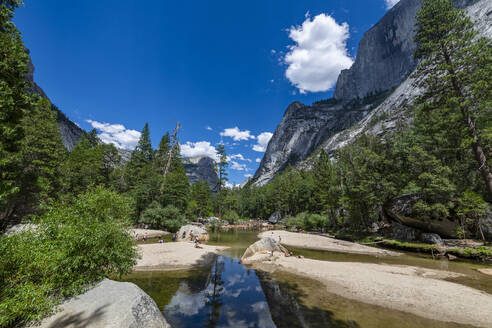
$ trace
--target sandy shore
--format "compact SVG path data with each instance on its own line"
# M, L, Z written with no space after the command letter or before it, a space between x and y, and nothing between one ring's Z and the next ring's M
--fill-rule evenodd
M140 238L143 237L144 234L147 234L147 237L150 238L158 237L170 234L170 232L165 231L161 230L143 229L132 229L132 233L135 237L136 234L138 234Z
M142 256L137 262L136 266L134 268L135 271L147 271L184 269L202 265L206 265L209 261L213 259L214 255L227 248L228 247L201 245L202 248L195 248L193 243L189 242L171 242L173 243L153 244L144 244L138 245L139 251Z
M289 232L287 231L276 230L272 231L266 231L259 234L259 238L267 237L271 237L278 242L280 236L280 241L281 245L329 251L336 252L360 254L379 256L396 256L401 255L401 253L362 245L355 243L336 239L325 236L310 234Z
M281 270L318 280L326 286L328 292L350 299L410 313L423 317L448 322L453 322L481 327L492 327L492 295L475 289L440 279L455 278L463 275L456 273L422 268L418 267L346 262L334 262L286 257L278 253L263 262L256 262L253 266L261 270L270 271Z

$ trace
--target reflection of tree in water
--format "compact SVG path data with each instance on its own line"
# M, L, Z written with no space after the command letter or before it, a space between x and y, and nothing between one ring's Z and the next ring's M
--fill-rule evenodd
M307 307L299 300L306 294L294 283L278 282L265 272L260 271L256 271L259 280L267 301L273 321L278 328L290 327L315 328L361 328L356 322L349 320L347 321L334 318L334 314L330 311L316 307Z
M224 290L223 286L224 282L222 279L222 275L224 272L224 262L216 258L214 266L214 271L211 278L210 284L212 284L213 288L211 292L207 292L206 297L207 297L206 306L210 307L210 313L207 322L207 328L211 328L216 327L219 320L220 314L220 309L223 304L221 301L221 294Z

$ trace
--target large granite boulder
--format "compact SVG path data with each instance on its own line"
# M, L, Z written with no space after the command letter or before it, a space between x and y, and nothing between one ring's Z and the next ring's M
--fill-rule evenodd
M277 224L282 218L282 216L280 212L278 211L276 211L269 217L268 222L272 224Z
M434 233L422 233L420 236L420 240L425 243L432 244L443 244L443 241L439 235Z
M139 327L154 328L165 328L169 327L157 305L149 296L133 283L112 281L112 280L105 279L87 292L81 295L72 298L60 305L60 311L43 320L40 325L35 327L44 328L135 328Z
M486 214L483 216L479 218L479 226L481 230L481 232L487 241L492 241L492 206L488 206L488 210Z
M409 227L421 230L425 232L436 233L443 237L450 238L456 238L456 232L459 225L459 220L451 216L449 217L442 217L438 219L427 218L425 217L413 214L412 208L415 203L420 200L420 196L417 194L410 194L397 197L393 199L384 206L384 211L390 219L408 227Z
M265 237L251 245L247 249L241 258L241 263L246 264L251 264L257 262L267 261L271 259L279 256L283 256L289 254L288 250L277 242L271 237Z
M207 230L201 226L189 224L189 225L182 226L177 233L177 241L192 241L192 235L194 239L194 237L198 236L199 240L202 241L206 241L210 238L209 237Z

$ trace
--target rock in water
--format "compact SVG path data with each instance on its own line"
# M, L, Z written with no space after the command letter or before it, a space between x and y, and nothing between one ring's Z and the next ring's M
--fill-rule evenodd
M282 218L282 216L280 212L276 211L268 218L269 223L273 224L277 224Z
M124 282L118 282L106 279L93 288L81 295L72 298L60 305L60 311L49 317L44 319L38 327L43 328L77 328L81 327L90 328L134 328L138 327L155 328L166 328L170 327L164 318L155 302L144 292L138 287L132 283Z
M192 233L194 237L198 236L199 240L202 241L206 241L210 238L209 237L207 230L201 227L194 225L186 225L182 227L181 227L177 233L177 241L191 241L191 235Z
M425 243L434 244L443 244L443 242L441 238L438 234L432 233L422 233L420 236L420 240Z
M287 249L278 243L271 237L265 237L251 245L247 249L241 258L241 263L246 264L251 264L255 262L259 262L263 261L268 260L273 257L285 255L289 253Z

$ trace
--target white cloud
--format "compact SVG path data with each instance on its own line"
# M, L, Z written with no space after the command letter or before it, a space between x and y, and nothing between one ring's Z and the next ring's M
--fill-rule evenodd
M246 165L233 160L231 160L230 163L230 169L240 171L249 171Z
M245 158L244 157L242 154L236 154L228 156L227 155L227 160L230 161L235 159L238 160L244 161L251 162L251 159Z
M187 142L180 145L181 149L181 154L183 157L187 157L206 156L212 158L213 160L217 160L217 152L214 146L212 146L210 142L206 141L200 141L195 143L191 142Z
M296 44L289 47L290 51L286 54L284 59L288 67L285 74L289 81L303 93L308 91L313 92L327 91L334 86L341 70L348 68L352 65L353 61L348 54L346 46L346 42L349 37L349 25L346 23L338 24L331 16L324 14L319 14L312 19L308 14L306 19L301 26L292 26L289 30L289 36Z
M226 129L222 132L220 132L220 136L228 137L232 137L234 141L239 141L243 140L254 139L255 137L251 135L250 131L248 130L242 131L237 127L233 127L235 128L228 128Z
M387 10L388 9L390 9L400 1L401 0L385 0Z
M212 131L214 129L210 126L206 126L205 129L209 131Z
M272 133L268 132L264 132L257 136L257 145L256 143L253 147L253 150L259 152L265 152L268 144L273 135Z
M272 55L276 53L276 50L275 49L271 49L270 51Z
M255 162L258 163L262 162L261 161L261 158L256 158Z
M252 174L245 174L244 177L249 178L253 176Z
M102 132L98 136L102 142L114 144L116 147L129 150L133 149L136 145L140 137L140 132L136 131L137 130L126 129L124 125L118 124L112 124L103 122L99 122L91 120L86 120L92 127Z

